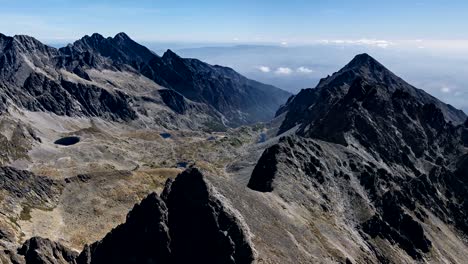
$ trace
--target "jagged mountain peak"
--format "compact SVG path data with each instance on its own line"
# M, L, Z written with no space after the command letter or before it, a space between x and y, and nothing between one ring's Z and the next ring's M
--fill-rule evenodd
M282 125L280 133L299 125L298 134L304 136L320 139L344 145L358 142L379 158L398 163L402 163L400 149L404 146L408 151L408 159L416 160L422 157L433 163L432 156L440 149L452 150L457 155L460 138L452 124L462 124L467 119L464 113L440 101L423 91L408 84L392 73L381 64L367 54L362 54L357 56L340 71L321 83L318 88L307 91L302 91L288 103L288 113Z
M77 44L80 43L86 43L89 45L93 43L94 45L97 44L98 44L106 39L105 37L98 33L94 33L90 35L86 35L81 38L73 43L72 46Z
M29 41L30 42L35 42L40 43L40 41L35 38L31 36L25 35L20 35L22 34L13 36L13 40L14 39L21 42Z
M100 41L107 39L111 40L128 39L132 39L124 32L117 33L114 37L105 37L99 33L96 32L90 35L86 35L79 40L87 40L91 39L96 40L102 40Z
M130 40L134 41L124 32L119 32L121 33L116 34L113 39L116 40L123 40L125 41Z
M97 33L93 33L89 38L94 39L104 39L104 36L100 35L102 34ZM87 37L86 35L85 38Z
M99 44L102 42L110 40L113 40L112 36L107 38L102 35L98 33L94 33L90 35L86 35L81 38L73 43L72 45L76 46L78 44L85 44L85 43L89 45L92 44L97 45L95 44Z
M385 67L383 65L367 53L363 53L355 56L344 68L349 69L349 68L360 67L369 67L377 65L383 67Z
M405 86L405 90L412 89L410 85L396 75L375 59L366 53L356 55L356 56L345 66L333 75L321 80L317 87L320 88L325 87L328 89L338 89L345 93L347 89L357 77L373 83L383 83L393 90Z
M12 43L10 42L14 39L10 36L5 35L1 33L0 34L0 48L3 49L4 49L7 43Z
M363 53L355 56L340 72L353 71L361 78L371 81L389 83L399 83L404 81L398 77L381 63L367 53Z
M60 49L65 53L69 53L69 49L78 53L90 52L98 54L104 57L112 59L115 63L124 64L128 64L136 67L139 64L147 62L157 56L147 48L139 44L133 40L125 33L121 32L114 37L110 37L106 38L96 32L90 36L87 35L65 48Z
M12 49L16 52L32 52L36 51L50 53L55 53L56 49L48 46L44 44L35 38L27 35L16 35L12 37L4 35L5 34L0 34L0 50L3 50L4 53L6 48L7 50Z
M170 49L169 49L163 54L162 58L164 59L177 58L182 58Z
M35 38L27 35L16 35L13 37L13 41L27 51L33 51L38 50L47 51L45 50L52 51L56 51L56 49L48 46L44 44Z
M12 41L12 37L7 36L1 33L0 34L0 52L4 52L2 51L7 48L11 43Z
M174 68L174 64L179 65L177 66L184 65L184 59L170 49L168 49L163 55L161 58L163 61L169 65L172 65Z
M420 105L433 105L442 112L445 121L455 124L461 124L466 121L467 116L462 111L444 103L420 89L415 88L396 75L368 54L359 54L344 67L333 75L321 80L315 89L305 89L289 100L287 104L278 111L276 115L289 111L279 133L285 132L301 123L304 129L309 125L311 120L319 120L319 117L325 114L341 100L353 98L358 95L364 96L368 92L377 93L376 97L382 103L391 103L394 94L399 94L403 93L411 97L414 102ZM343 104L344 109L339 110L348 112L354 109L354 104Z

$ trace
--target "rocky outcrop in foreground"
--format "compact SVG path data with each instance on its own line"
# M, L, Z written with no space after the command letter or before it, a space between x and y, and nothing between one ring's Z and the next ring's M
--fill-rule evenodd
M22 247L18 250L18 254L24 257L25 263L30 264L56 264L71 263L75 263L75 259L78 255L77 253L68 249L62 245L58 243L51 241L47 239L37 237L33 237L25 242Z
M171 254L171 250L168 223L168 210L164 202L159 198L157 194L153 193L148 196L139 204L134 207L127 216L126 222L113 230L100 241L85 247L77 259L77 263L169 263Z
M27 264L46 263L62 263L85 264L112 263L228 263L236 264L253 263L255 256L254 250L249 239L249 235L243 223L223 200L221 196L204 178L198 170L192 168L180 174L174 181L169 180L161 198L156 193L151 194L129 212L126 222L120 225L107 234L102 240L86 247L80 254L72 252L59 244L42 238L32 238L25 243L14 257Z

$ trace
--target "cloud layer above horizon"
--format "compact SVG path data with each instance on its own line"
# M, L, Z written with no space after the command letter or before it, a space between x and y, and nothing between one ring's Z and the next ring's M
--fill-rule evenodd
M301 66L295 69L293 69L289 67L278 67L274 70L272 70L272 68L268 66L257 66L256 69L261 72L264 73L273 73L280 76L287 76L295 74L311 74L315 72L313 69L303 66Z

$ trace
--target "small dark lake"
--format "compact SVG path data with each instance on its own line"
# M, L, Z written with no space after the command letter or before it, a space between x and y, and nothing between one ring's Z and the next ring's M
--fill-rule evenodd
M188 164L188 162L178 162L177 165L177 167L182 168L187 168Z
M165 139L167 139L171 137L171 134L169 133L160 133L160 136L164 138Z
M72 137L66 137L59 139L54 142L54 144L66 146L68 146L76 144L79 142L80 142L80 138L75 136L70 136Z

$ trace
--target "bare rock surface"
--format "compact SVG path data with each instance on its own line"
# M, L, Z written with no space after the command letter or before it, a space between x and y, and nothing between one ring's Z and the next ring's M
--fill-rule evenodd
M317 206L326 214L331 214L332 221L345 228L347 234L365 245L351 256L347 256L350 250L342 252L342 261L387 263L434 262L466 263L466 257L453 251L454 247L466 248L466 210L463 202L466 195L466 150L463 137L464 129L463 121L466 117L462 112L455 110L421 91L409 86L368 55L358 56L338 73L321 81L316 89L304 90L289 101L279 113L287 115L281 129L299 126L295 136L283 137L279 143L268 148L263 154L252 173L248 187L257 191L277 195L287 203L297 203L312 207ZM319 221L315 216L311 220Z
M139 204L134 207L127 216L126 222L113 230L100 241L88 246L86 246L76 261L83 264L92 263L170 263L171 248L170 247L171 240L169 236L169 230L167 226L168 218L168 211L166 206L157 194L153 193L147 197Z
M37 237L34 237L25 242L22 247L18 251L18 255L24 256L25 264L62 264L75 263L75 259L79 254L70 250L58 243L50 241L50 240Z
M222 197L197 169L191 168L179 175L171 184L167 184L163 201L156 193L150 194L130 211L125 222L108 233L102 240L85 247L79 255L60 244L46 239L35 237L26 241L18 251L10 256L12 264L18 259L23 263L29 264L44 263L56 264L63 263L85 264L100 263L185 263L189 262L200 263L252 263L255 258L255 253L244 225L234 212L227 207ZM3 258L9 255L3 254Z

